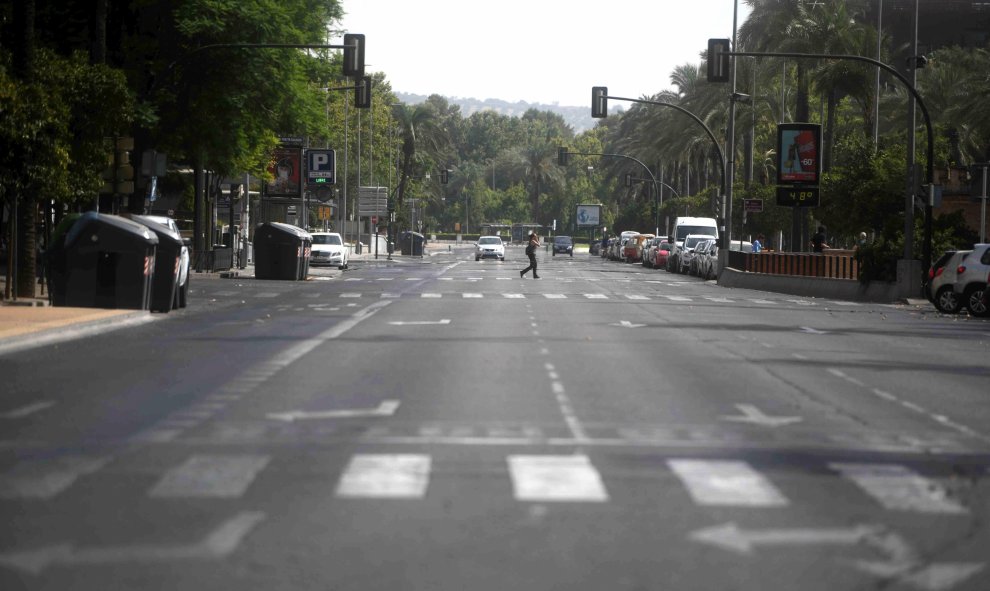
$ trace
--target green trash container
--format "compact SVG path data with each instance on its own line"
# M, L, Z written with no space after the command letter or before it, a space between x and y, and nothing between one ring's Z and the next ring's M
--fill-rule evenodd
M301 228L288 224L273 222L267 222L255 227L254 243L255 278L262 279L303 280L308 276L309 260L311 254L312 240L311 234Z
M150 309L158 237L145 225L117 216L88 212L75 219L65 220L58 228L46 256L50 281L50 295L54 306L138 309L143 310Z

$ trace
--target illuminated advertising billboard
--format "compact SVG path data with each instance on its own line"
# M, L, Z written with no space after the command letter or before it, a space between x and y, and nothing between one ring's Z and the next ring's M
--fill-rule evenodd
M593 228L600 225L601 211L601 205L595 204L577 204L576 219L577 227L582 228Z
M299 197L300 191L302 153L301 148L283 146L275 149L268 171L273 176L273 180L268 183L267 190L267 196L286 196Z
M777 165L777 184L782 185L798 184L805 185L818 185L821 169L821 126L817 124L804 123L778 124L777 145L778 156Z

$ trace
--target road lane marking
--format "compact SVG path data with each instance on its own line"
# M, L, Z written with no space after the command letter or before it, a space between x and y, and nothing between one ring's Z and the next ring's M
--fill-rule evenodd
M49 408L55 404L53 401L40 401L0 414L0 418L7 419L17 419L24 418L33 414Z
M76 455L51 458L27 460L19 462L9 471L0 475L0 499L51 499L71 486L80 477L97 471L110 461L110 457Z
M548 294L543 294L546 299L567 299L567 296L563 294L547 293Z
M243 540L266 516L261 512L242 512L227 520L198 542L186 545L131 545L76 548L70 543L61 543L31 551L17 552L0 555L0 565L37 575L53 565L82 566L97 566L124 563L150 563L173 562L179 560L213 560L223 558L234 552Z
M586 455L556 455L552 456L518 455L510 455L508 461L515 499L520 501L535 502L607 502L609 497L599 473Z
M681 459L667 461L668 465L684 484L693 500L700 505L719 506L775 507L787 506L789 502L774 485L744 462L738 461Z
M502 297L509 299L525 299L525 295L521 293L506 293L502 295L504 296Z
M626 295L625 297L630 300L642 301L651 299L649 297L641 295Z
M589 294L584 294L584 297L588 299L608 299L608 296L606 294L588 293Z
M266 416L271 419L292 422L299 420L316 420L371 417L385 417L394 415L400 405L400 400L383 400L377 408L365 409L342 409L322 411L304 411L298 410L281 413L270 413Z
M466 292L462 294L462 297L466 299L471 298L482 298L485 296L484 295L480 293L476 293Z
M442 294L440 293L422 293L420 298L442 298Z
M194 455L178 466L166 472L158 482L149 490L148 495L153 498L237 498L243 495L255 478L268 464L271 458L266 455Z
M419 454L358 454L352 457L340 479L336 491L336 496L343 498L424 498L428 486L431 467L431 456Z
M692 300L691 298L683 296L664 295L664 297L671 301L682 302L691 302Z
M890 464L830 463L830 467L855 484L887 509L925 513L956 514L967 514L968 510L950 498L942 485L936 481L923 477L903 466Z
M360 298L362 297L362 293L354 292L345 292L340 294L339 298Z

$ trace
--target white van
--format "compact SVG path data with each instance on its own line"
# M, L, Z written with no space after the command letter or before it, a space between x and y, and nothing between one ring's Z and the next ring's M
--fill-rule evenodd
M677 247L681 247L686 236L692 234L713 236L717 239L719 236L717 224L715 218L701 217L676 217L674 223L674 227L670 234L670 241L674 243Z

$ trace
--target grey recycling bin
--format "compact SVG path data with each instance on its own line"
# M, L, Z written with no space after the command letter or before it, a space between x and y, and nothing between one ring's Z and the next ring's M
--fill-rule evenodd
M266 222L256 227L254 237L255 278L262 279L305 280L308 274L312 243L312 235L301 228L288 224L273 222Z
M177 288L181 253L183 245L182 237L173 229L140 215L129 215L128 218L145 226L155 234L158 239L158 244L155 257L155 271L152 282L152 289L150 310L167 313L179 304Z
M80 216L67 218L58 227L46 255L52 303L57 306L139 309L150 309L156 250L159 238L146 226L118 216L88 212Z
M426 240L424 234L408 231L400 233L398 243L402 255L423 255Z

